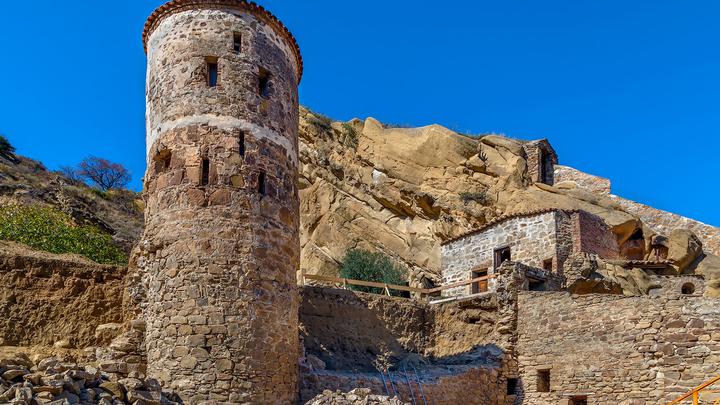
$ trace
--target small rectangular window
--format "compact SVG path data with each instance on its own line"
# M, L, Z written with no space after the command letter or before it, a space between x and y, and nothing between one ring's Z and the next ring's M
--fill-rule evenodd
M550 370L537 370L537 392L550 392Z
M237 32L235 32L233 38L233 45L234 51L239 54L242 50L242 37L241 33Z
M471 294L477 294L482 292L486 292L488 289L488 280L483 280L471 284ZM487 276L487 270L477 270L475 271L471 271L471 280L482 277Z
M507 395L514 395L516 394L518 379L516 378L508 378L507 381Z
M258 178L258 183L257 188L258 186L258 192L261 196L265 196L266 194L266 175L264 172L260 172Z
M203 158L202 160L201 175L201 186L205 186L209 184L210 163L208 158Z
M240 156L245 156L246 149L245 142L245 132L240 132L238 139L239 148L239 152Z
M584 396L573 396L570 401L570 405L587 405L588 403L588 397L583 395Z
M219 73L218 60L215 58L207 58L207 82L209 87L217 87L219 80Z
M553 259L551 258L543 261L543 269L548 272L552 272L553 270Z
M494 253L494 265L495 269L499 268L505 261L511 261L511 251L510 247L503 247L505 248L496 249Z
M258 83L258 91L260 96L265 98L269 97L270 93L270 87L271 73L267 70L261 67L259 68Z

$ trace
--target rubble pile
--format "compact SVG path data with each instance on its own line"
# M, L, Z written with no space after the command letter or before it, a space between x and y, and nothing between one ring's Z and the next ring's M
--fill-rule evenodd
M398 399L397 397L393 398L377 395L373 395L370 389L362 388L358 388L346 393L339 391L334 392L329 390L326 390L305 405L410 405Z
M81 365L68 358L50 357L33 364L27 356L15 356L11 358L0 359L0 404L51 405L95 404L108 405L130 404L135 405L179 404L179 398L171 392L163 391L159 383L153 379L145 379L141 373L132 372L125 376L115 373L108 373L93 365Z

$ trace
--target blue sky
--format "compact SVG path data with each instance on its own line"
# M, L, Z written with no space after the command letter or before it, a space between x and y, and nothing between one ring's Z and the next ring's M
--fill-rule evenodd
M720 148L720 23L720 2L708 0L690 1L641 0L483 1L366 0L359 2L328 0L299 1L263 0L263 4L285 22L299 41L305 61L305 74L301 88L301 103L336 119L372 116L386 122L416 125L438 123L457 130L477 133L496 132L523 139L549 138L564 164L612 179L616 194L720 226L720 190L717 152ZM23 154L42 161L51 169L75 163L90 154L124 163L134 174L133 188L139 189L144 167L144 82L145 60L140 38L145 18L163 1L137 0L126 2L63 2L35 0L32 9L20 2L7 2L0 13L0 129Z

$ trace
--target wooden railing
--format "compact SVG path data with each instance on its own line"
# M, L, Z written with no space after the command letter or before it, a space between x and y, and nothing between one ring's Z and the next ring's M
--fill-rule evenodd
M692 398L693 405L698 405L699 403L701 393L705 392L717 394L719 390L712 390L706 389L709 387L719 382L720 380L720 375L719 375L688 392L682 396L668 403L668 405L674 405L679 404L688 399ZM720 399L716 399L712 404L720 404Z
M393 290L420 294L421 298L427 296L450 289L487 281L497 276L494 274L488 275L429 289L374 282L328 276L314 275L310 275L303 272L301 275L301 281L302 285L306 285L307 280L317 281L341 285L345 290L350 285L379 288L384 290L387 295L391 295L390 291Z

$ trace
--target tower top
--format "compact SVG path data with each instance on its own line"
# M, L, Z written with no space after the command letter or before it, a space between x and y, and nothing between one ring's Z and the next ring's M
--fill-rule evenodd
M150 36L163 19L175 13L184 11L202 9L232 9L246 12L253 15L271 27L281 36L285 39L292 48L297 60L298 72L298 82L300 81L303 71L303 60L296 40L285 25L276 17L263 7L251 1L243 0L172 0L157 8L149 17L145 25L142 37L145 50L147 53L147 42Z

